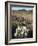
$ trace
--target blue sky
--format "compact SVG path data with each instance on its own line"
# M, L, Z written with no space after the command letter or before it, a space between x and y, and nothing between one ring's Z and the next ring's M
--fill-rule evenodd
M32 10L34 8L30 7L11 7L11 10L19 10L23 9L28 10Z

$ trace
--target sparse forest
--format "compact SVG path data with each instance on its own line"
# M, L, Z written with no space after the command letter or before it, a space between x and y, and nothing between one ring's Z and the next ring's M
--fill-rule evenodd
M12 37L17 38L26 38L24 37L28 38L32 37L33 31L33 24L32 15L32 11L26 11L22 10L24 11L20 10L22 11L15 11L13 12L12 10L11 14L11 18L10 16L11 20L11 24L10 22L12 30L12 35L13 33Z

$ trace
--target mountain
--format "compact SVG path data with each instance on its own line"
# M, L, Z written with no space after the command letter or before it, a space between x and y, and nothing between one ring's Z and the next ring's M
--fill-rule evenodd
M17 11L21 11L32 12L32 10L28 10L23 9L19 10L13 10L14 12Z

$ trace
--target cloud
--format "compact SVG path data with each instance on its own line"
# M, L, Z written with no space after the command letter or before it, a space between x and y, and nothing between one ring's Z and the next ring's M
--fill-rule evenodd
M28 7L11 7L11 10L19 10L23 9L28 10L32 10L34 8Z

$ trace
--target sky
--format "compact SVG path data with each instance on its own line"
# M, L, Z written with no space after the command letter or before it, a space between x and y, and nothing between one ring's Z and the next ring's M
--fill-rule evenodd
M32 10L34 8L30 7L11 7L11 10L19 10L23 9L28 10Z

